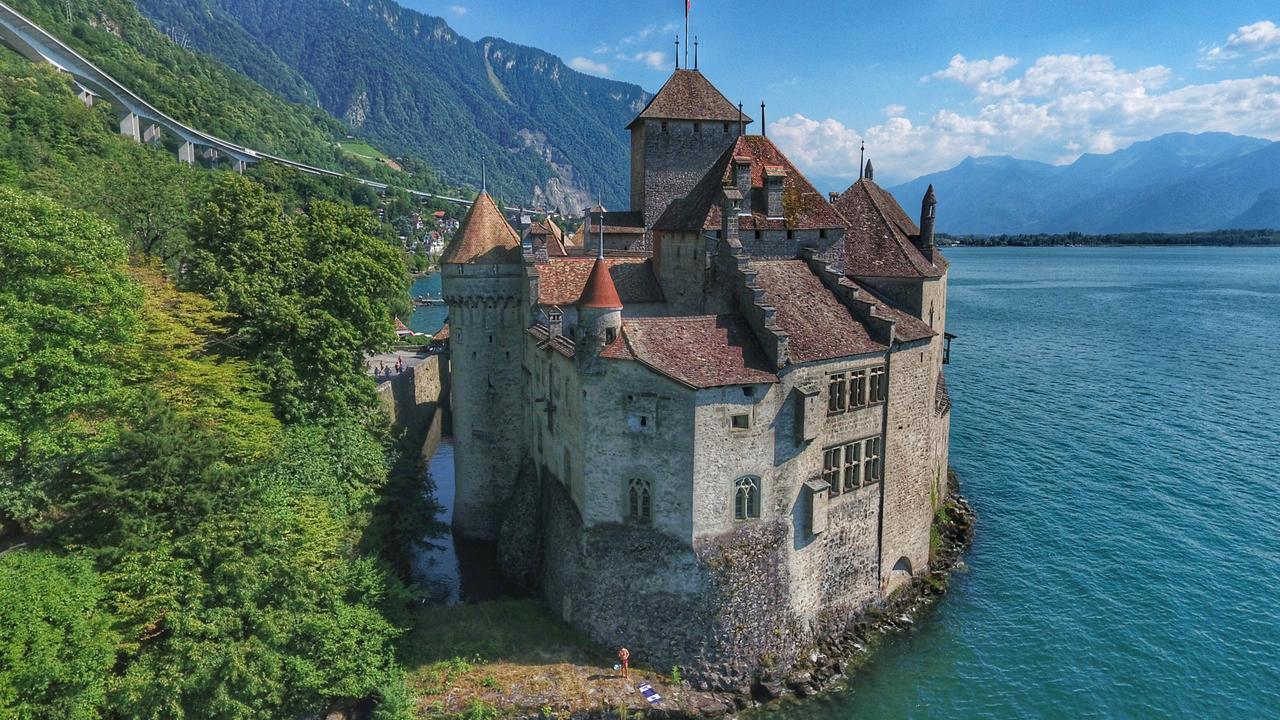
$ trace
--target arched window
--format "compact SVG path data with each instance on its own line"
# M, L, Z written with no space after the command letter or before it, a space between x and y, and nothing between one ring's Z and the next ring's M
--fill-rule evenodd
M647 479L634 478L629 481L629 499L628 512L630 519L641 522L648 523L652 521L652 495L651 484Z
M761 501L760 478L755 476L746 476L736 480L734 486L734 505L735 519L741 520L751 518L760 518Z

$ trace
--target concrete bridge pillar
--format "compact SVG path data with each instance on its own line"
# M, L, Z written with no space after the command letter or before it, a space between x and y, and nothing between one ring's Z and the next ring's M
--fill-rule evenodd
M78 93L78 99L87 107L93 108L94 104L94 95L89 90L81 88Z
M159 140L161 136L161 128L155 124L150 124L143 134L142 139L144 143L151 143Z
M125 115L120 124L120 130L121 134L136 141L141 141L140 124L140 118L134 113L130 112Z
M243 174L246 168L246 161L239 159L235 159L233 162L233 168L235 172L239 174Z
M194 144L190 142L184 142L179 146L178 153L179 162L190 165L194 165L196 161L196 152Z
M212 148L206 148L203 153L203 157L206 161L211 162L215 162L219 159L220 155L216 149Z

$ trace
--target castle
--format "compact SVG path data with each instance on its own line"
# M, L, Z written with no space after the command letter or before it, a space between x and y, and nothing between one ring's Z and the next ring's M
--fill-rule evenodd
M678 69L631 124L631 208L624 212L592 211L574 243L548 221L521 238L487 194L480 194L441 262L447 306L456 475L455 534L496 543L505 573L539 591L565 620L604 645L627 645L639 662L662 669L674 665L710 686L735 686L764 664L788 663L861 610L878 603L930 566L930 523L946 492L950 403L945 382L947 263L934 244L935 198L929 188L917 225L874 180L870 161L846 191L824 198L765 135L746 134L751 122L696 69Z

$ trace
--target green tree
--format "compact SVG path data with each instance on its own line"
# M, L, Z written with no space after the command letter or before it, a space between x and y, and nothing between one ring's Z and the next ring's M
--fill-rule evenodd
M106 682L114 660L113 641L105 616L98 607L104 593L90 563L81 558L61 557L47 552L16 550L0 555L0 716L22 720L45 718L88 720L99 717L98 711L106 699Z
M52 479L65 458L109 440L114 424L109 422L122 391L122 375L116 350L130 338L136 327L140 293L123 272L125 253L121 240L107 224L78 212L70 211L45 198L0 187L0 521L26 525L49 503Z

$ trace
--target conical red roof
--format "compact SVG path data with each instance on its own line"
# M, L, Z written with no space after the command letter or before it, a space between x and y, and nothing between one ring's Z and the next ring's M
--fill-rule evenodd
M519 263L521 259L521 243L519 237L509 224L501 211L487 192L480 192L453 240L446 249L441 258L441 264L494 263Z
M597 258L585 285L582 295L578 302L578 306L584 308L613 309L623 309L623 304L617 291L606 260L602 258Z

